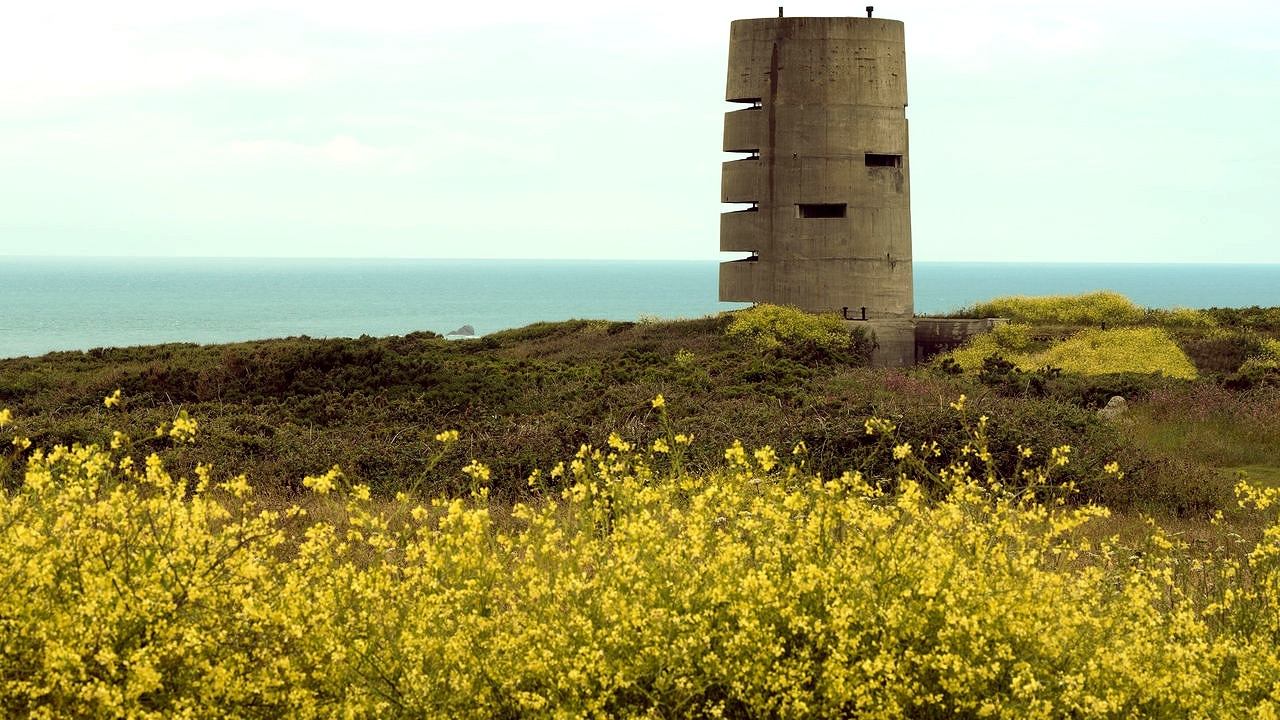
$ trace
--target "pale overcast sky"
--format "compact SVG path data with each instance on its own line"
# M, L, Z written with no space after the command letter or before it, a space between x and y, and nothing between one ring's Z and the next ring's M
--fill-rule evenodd
M122 255L596 258L717 259L721 128L729 20L776 15L777 2L325 2L321 0L128 0L81 2L0 2L0 255ZM914 255L917 260L1179 261L1280 262L1280 2L877 1L877 15L906 21L911 125ZM787 15L860 14L865 3L814 1L787 4Z

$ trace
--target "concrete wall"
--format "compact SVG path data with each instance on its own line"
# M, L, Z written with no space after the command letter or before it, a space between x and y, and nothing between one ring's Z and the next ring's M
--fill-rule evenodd
M884 367L896 367L912 365L916 361L915 326L914 321L910 319L884 319L863 321L846 321L846 326L853 330L860 330L866 333L873 344L870 361L873 366Z
M865 307L870 321L910 319L913 311L904 29L900 21L851 17L814 18L799 17L740 20L731 23L726 100L746 105L725 114L723 150L748 154L742 159L723 163L722 202L755 204L755 210L722 214L720 246L722 251L755 253L756 259L721 264L720 300L791 304L815 312L841 312L846 306L853 317ZM845 204L845 217L802 217L801 204ZM901 156L900 166L870 166L866 155Z
M1008 321L1003 318L944 318L922 317L915 320L915 362L923 362L940 353L956 349L975 336L991 330Z

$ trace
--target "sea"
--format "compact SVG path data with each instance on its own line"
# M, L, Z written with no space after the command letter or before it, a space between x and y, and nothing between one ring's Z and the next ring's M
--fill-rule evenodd
M579 318L621 320L693 318L737 308L742 304L718 302L716 261L608 261L522 260L98 258L0 257L0 357L36 355L54 351L175 342L214 343L293 336L330 337L382 336L424 330L445 334L468 324L479 335L538 322ZM915 261L915 303L917 314L943 313L1000 295L1076 293L1102 289L1118 291L1146 307L1280 306L1280 264L1172 264L972 263Z

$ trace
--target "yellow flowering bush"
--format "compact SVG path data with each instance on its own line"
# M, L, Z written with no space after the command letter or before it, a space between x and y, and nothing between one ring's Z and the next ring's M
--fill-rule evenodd
M1083 330L1040 351L1027 351L1027 326L1014 324L1000 327L995 331L977 336L963 347L937 359L952 358L962 369L971 370L981 368L984 359L992 355L999 355L1023 370L1030 371L1045 367L1057 367L1067 372L1085 375L1097 375L1115 373L1161 373L1168 377L1190 379L1197 377L1197 370L1186 354L1168 335L1164 329L1153 327L1130 327Z
M1211 314L1202 310L1180 307L1169 309L1147 309L1147 319L1161 326L1183 328L1212 328L1217 327L1218 323Z
M1280 370L1280 340L1269 338L1264 338L1260 341L1261 351L1252 357L1248 358L1241 366L1239 371L1243 373L1256 372L1268 370Z
M1159 328L1142 327L1104 330L1085 330L1037 355L1034 360L1041 366L1059 367L1068 372L1090 375L1127 372L1146 373L1161 373L1169 377L1192 380L1198 375L1194 364L1164 330Z
M1004 323L993 328L990 333L994 340L1000 347L1012 350L1021 351L1030 348L1034 343L1032 326L1022 323Z
M638 438L615 436L556 467L536 502L501 507L489 498L485 466L474 460L463 470L477 482L470 497L374 499L363 485L344 492L338 467L311 479L309 509L267 510L242 477L221 481L203 464L190 479L171 477L154 455L134 460L129 447L75 446L29 452L22 486L0 490L0 710L5 716L254 717L861 717L1275 717L1280 685L1280 527L1273 524L1248 558L1192 566L1187 547L1154 529L1141 553L1085 531L1104 511L1036 493L1070 457L1069 446L1027 452L1016 484L997 474L986 449L986 417L978 419L958 460L942 465L936 444L906 445L890 421L872 417L865 428L898 454L895 478L808 473L800 444L785 464L772 448L730 447L724 465L693 476L677 464L692 437L674 432L658 402L665 453ZM1240 502L1255 511L1274 513L1279 492L1241 486Z
M1136 323L1144 319L1144 311L1125 296L1113 291L1098 291L1076 295L1010 296L997 298L978 304L965 312L972 317L1004 317L1014 322L1036 324L1090 325L1127 325Z
M840 318L834 315L809 313L794 307L765 304L760 304L733 314L733 319L726 331L730 336L748 338L761 349L771 350L808 343L827 351L834 352L848 349L851 342L850 330Z

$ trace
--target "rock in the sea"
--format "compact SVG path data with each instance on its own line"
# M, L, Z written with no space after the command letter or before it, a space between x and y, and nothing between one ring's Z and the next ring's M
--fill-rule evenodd
M446 334L448 336L452 336L471 337L475 335L475 331L472 325L466 324Z
M1097 415L1101 418L1106 419L1113 419L1126 413L1128 409L1127 402L1124 397L1116 395L1110 398L1105 407L1097 411Z

